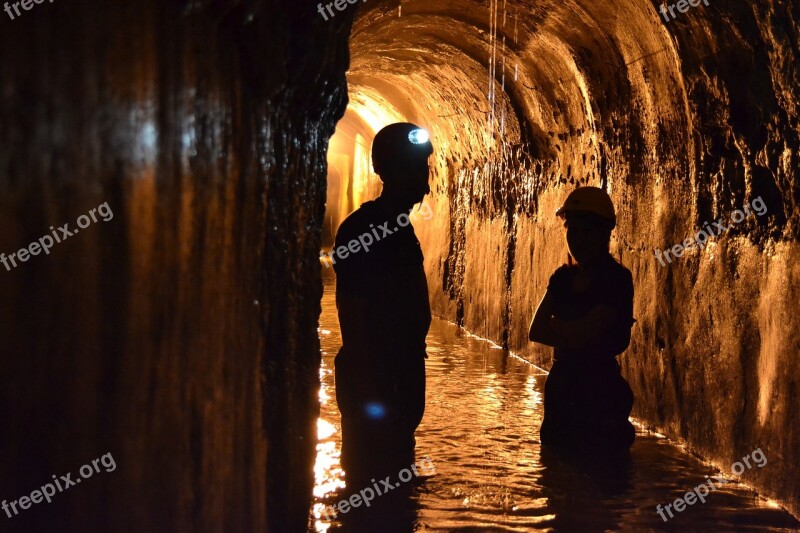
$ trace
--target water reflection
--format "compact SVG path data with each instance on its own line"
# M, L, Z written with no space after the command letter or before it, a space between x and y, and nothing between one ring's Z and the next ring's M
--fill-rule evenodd
M333 273L324 269L325 285L319 331L322 349L319 433L315 495L310 525L311 531L408 532L417 530L522 532L535 530L556 531L653 530L796 531L800 524L784 511L738 483L729 483L710 496L704 505L693 505L665 524L655 511L656 504L670 503L718 471L703 464L662 437L640 431L628 458L614 462L608 457L564 458L542 449L537 436L542 419L542 397L545 373L524 361L441 320L434 319L428 338L426 414L417 432L417 462L428 455L435 466L435 472L375 498L369 508L362 506L334 517L324 511L347 495L346 479L340 467L340 421L334 395L333 358L341 344L333 294Z

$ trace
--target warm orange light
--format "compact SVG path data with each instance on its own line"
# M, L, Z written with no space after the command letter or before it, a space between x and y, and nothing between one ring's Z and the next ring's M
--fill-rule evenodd
M408 120L399 112L385 99L381 95L365 94L350 94L350 102L348 107L370 126L373 135L382 128L390 124L397 122L405 122Z
M364 202L373 199L379 195L382 187L379 177L373 172L371 160L371 143L377 131L390 123L407 121L389 102L379 95L352 94L345 115L337 125L336 130L330 141L327 155L328 169L328 186L329 192L327 200L326 227L332 241L332 236L341 221Z

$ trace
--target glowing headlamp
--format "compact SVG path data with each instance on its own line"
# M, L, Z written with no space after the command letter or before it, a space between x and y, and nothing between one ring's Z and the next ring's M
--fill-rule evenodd
M425 129L419 128L413 130L408 134L408 138L411 143L416 145L428 143L429 139L429 134Z

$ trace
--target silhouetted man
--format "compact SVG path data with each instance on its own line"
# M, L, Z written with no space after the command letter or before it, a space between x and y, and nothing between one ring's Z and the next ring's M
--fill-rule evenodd
M611 234L616 225L616 215L611 198L603 189L595 187L579 187L570 193L564 204L555 214L565 219L566 237L570 257L578 263L560 266L550 278L547 290L536 311L529 332L530 340L554 347L554 362L545 383L544 416L540 432L541 442L545 446L585 453L590 451L623 452L629 449L635 439L635 431L628 419L633 405L633 396L629 386L622 376L616 357L630 345L634 290L631 272L615 260L608 252Z
M366 481L381 474L392 475L413 462L415 441L413 434L423 417L425 398L425 341L431 318L422 252L408 217L409 211L430 192L428 159L433 150L426 131L413 124L397 123L383 128L375 137L372 150L373 167L383 182L382 194L376 200L366 202L342 223L336 235L333 259L337 275L336 298L343 345L335 360L336 396L342 419L343 442L342 463L347 475L348 487L357 490Z

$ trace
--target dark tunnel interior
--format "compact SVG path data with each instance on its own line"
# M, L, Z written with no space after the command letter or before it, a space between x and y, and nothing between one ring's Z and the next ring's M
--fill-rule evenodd
M533 364L548 368L551 352L527 340L531 314L553 271L566 261L562 223L553 215L569 191L582 184L603 187L618 209L610 252L633 273L635 322L630 347L618 360L635 397L634 418L712 465L726 465L759 446L773 467L749 471L741 482L800 518L800 320L800 184L800 3L794 0L679 2L672 12L655 0L375 0L316 5L265 0L160 0L67 3L25 0L19 13L0 12L0 250L8 260L0 270L0 499L15 500L59 475L111 453L116 466L11 519L0 512L0 531L305 531L313 497L321 364L319 326L325 269L320 260L344 217L382 190L370 162L371 139L385 124L409 120L428 130L434 143L428 203L434 217L413 225L422 247L433 313ZM758 199L764 207L700 247L687 248L664 264L657 254Z

